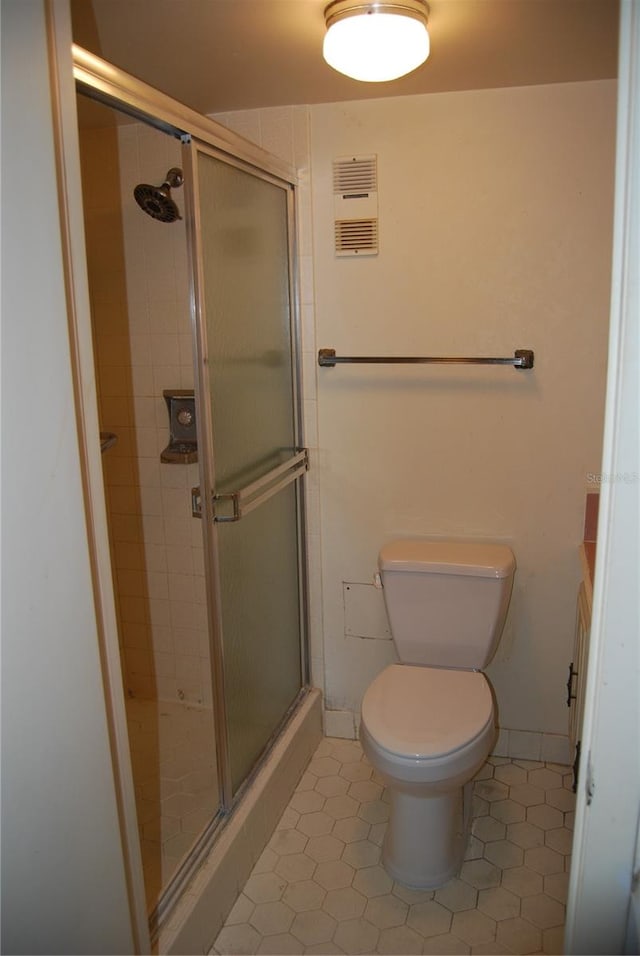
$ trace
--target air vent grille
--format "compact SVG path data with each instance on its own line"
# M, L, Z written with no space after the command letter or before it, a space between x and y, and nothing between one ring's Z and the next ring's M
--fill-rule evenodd
M378 206L377 183L377 155L337 157L333 162L334 221L335 254L339 256L376 255L378 251Z
M373 155L364 157L347 157L335 159L333 165L333 188L334 194L345 196L351 196L359 194L377 192L377 157Z
M378 250L378 219L362 219L360 220L344 220L335 222L335 251L338 256L342 255L375 254Z

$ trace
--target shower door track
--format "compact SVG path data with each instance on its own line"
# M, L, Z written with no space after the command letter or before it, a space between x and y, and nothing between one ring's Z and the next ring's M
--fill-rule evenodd
M73 73L77 91L82 94L175 138L187 146L194 141L208 148L226 162L247 170L260 178L297 186L298 178L294 167L218 123L105 61L74 43L72 47ZM308 630L308 610L304 508L304 487L298 494L299 531L298 536L298 561L300 588L301 658L301 689L257 758L253 767L234 795L231 791L226 740L220 738L226 731L221 667L223 649L216 647L212 664L214 687L214 714L217 760L222 760L222 804L164 890L149 917L149 927L153 944L185 886L231 817L239 801L263 766L275 743L309 691ZM303 446L301 424L302 395L299 374L300 341L299 336L299 305L296 251L294 243L290 248L290 292L294 387L294 417L298 451ZM290 244L295 233L295 217L291 205L289 212ZM207 421L208 413L200 420ZM201 412L205 401L201 398Z
M222 809L214 816L195 843L188 856L179 867L148 918L151 943L156 943L165 920L179 900L182 893L191 879L195 870L205 859L214 843L231 820L235 810L241 802L243 797L265 765L272 750L308 693L308 687L303 687L274 731L251 771L239 788L229 809Z
M244 161L259 171L265 171L293 185L298 185L298 178L294 167L227 128L105 61L74 43L72 48L74 76L77 90L88 97L127 114L171 136L186 141L196 138L230 156Z

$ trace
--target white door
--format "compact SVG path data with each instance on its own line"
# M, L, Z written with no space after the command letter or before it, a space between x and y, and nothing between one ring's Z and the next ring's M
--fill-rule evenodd
M622 0L621 10L616 187L609 363L594 599L573 858L565 935L565 951L578 954L639 953L638 921L639 912L636 845L640 807L640 711L639 492L639 359L640 273L640 3L636 0Z

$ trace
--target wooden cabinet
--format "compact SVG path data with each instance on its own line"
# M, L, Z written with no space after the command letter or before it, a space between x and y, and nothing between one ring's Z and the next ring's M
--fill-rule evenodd
M587 670L589 638L591 619L591 613L590 590L584 580L580 586L577 599L574 641L573 659L569 667L569 673L567 681L567 703L569 707L569 739L571 751L574 755L574 788L579 764Z

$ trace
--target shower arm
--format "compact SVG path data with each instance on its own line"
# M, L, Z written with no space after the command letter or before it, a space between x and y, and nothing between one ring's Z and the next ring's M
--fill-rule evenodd
M534 365L534 351L527 349L519 349L515 351L513 358L503 357L420 357L394 356L337 356L335 349L323 348L318 351L318 364L322 367L333 367L337 364L464 364L507 365L519 369L532 369Z

